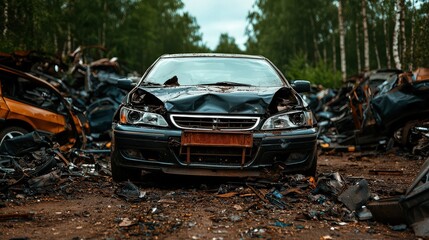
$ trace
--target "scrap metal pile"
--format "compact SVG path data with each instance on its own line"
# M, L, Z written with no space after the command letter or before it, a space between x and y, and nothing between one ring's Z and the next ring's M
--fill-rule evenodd
M425 157L429 156L429 68L419 68L413 72L405 72L395 69L380 70L351 77L340 89L335 91L330 89L311 93L307 98L318 120L320 146L323 151L350 151L370 149L387 150L396 145L406 150L411 154Z
M79 48L69 55L69 63L65 64L60 58L35 51L19 51L11 53L0 53L0 98L2 121L0 125L0 189L6 199L9 192L21 191L30 194L36 193L47 186L53 186L59 182L63 183L66 175L70 181L73 178L85 178L89 176L111 176L109 163L111 122L112 117L128 90L133 87L138 78L135 74L126 73L119 65L116 58L109 59L102 57L94 61L87 52L94 49L101 54L105 52L104 48L97 46Z

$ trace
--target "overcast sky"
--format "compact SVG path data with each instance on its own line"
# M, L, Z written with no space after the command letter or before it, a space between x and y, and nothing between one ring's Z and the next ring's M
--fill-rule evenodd
M246 18L249 11L250 11L255 0L182 0L185 5L184 10L188 12L191 15L195 17L197 22L200 27L200 31L203 35L203 41L207 46L213 50L217 45L221 33L227 33L235 39L240 48L244 50L244 44L246 40L245 34Z

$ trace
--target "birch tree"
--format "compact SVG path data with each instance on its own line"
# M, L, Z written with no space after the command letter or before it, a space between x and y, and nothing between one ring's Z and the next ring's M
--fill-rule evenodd
M8 2L9 1L5 0L4 5L3 15L4 19L3 38L4 37L6 37L8 29Z
M401 62L404 63L406 58L407 46L405 28L405 4L404 0L400 0L400 24L401 28L400 33L401 31L402 47L402 55Z
M413 0L412 3L412 14L411 19L412 17L411 24L411 35L409 51L410 55L409 53L411 59L414 59L414 49L415 33L414 29L415 25L415 5ZM410 67L412 70L413 68L412 61Z
M338 19L339 25L340 45L340 54L341 68L342 80L345 81L347 77L346 68L346 58L345 39L345 35L344 22L342 4L342 0L339 0L338 9Z
M401 0L397 0L396 3L396 7L395 9L396 13L395 22L395 26L393 34L393 46L392 46L394 62L397 69L402 69L399 53L399 44L400 26L401 8L400 9L401 4Z
M364 70L365 72L369 71L370 67L369 58L369 46L368 27L367 23L366 4L366 0L362 0L361 2L362 14L362 22L364 37Z

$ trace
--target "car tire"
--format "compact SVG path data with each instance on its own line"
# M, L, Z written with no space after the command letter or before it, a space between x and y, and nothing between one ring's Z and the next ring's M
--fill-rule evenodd
M10 139L15 137L24 135L28 133L29 132L25 129L21 127L11 126L13 127L8 127L4 129L0 132L0 148L1 146L5 140Z
M116 161L111 161L111 169L112 177L113 181L118 182L130 180L131 181L139 180L141 176L141 171L138 169L123 167L119 166L114 162Z
M315 177L317 172L317 155L315 155L312 160L312 162L310 168L305 171L304 174L304 175L309 176Z

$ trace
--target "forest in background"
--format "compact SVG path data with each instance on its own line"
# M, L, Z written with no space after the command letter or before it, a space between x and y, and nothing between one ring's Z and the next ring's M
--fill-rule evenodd
M234 39L226 33L219 35L219 43L215 49L209 49L204 43L204 39L196 19L185 10L181 0L27 0L3 0L0 4L0 51L8 53L17 50L35 50L50 53L64 59L79 46L103 46L107 51L102 53L107 57L117 57L122 65L142 73L160 55L170 53L207 52L244 53L264 55L274 62L289 79L307 79L314 83L336 88L349 76L366 71L383 68L397 68L408 70L421 66L429 67L429 0L396 0L388 1L366 0L357 1L335 0L302 1L292 0L255 0L254 6L248 13L246 33L248 38L245 51L241 51Z

